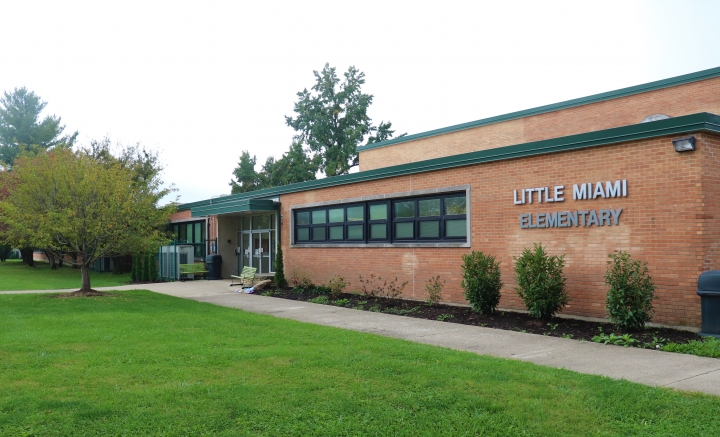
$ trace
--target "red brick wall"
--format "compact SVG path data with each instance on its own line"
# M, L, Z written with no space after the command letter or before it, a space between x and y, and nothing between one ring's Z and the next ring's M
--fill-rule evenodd
M479 127L360 152L360 167L362 171L470 152L594 131L635 124L652 114L660 113L673 117L701 112L720 114L720 76L696 82L595 103Z
M172 214L169 220L172 221L190 219L192 218L191 211L192 210L184 210L182 211L178 211Z
M442 296L446 302L466 303L461 287L461 256L475 249L494 255L502 264L504 286L501 307L525 309L514 290L513 257L540 241L551 255L565 254L567 283L570 294L570 304L563 313L604 318L605 285L604 276L608 254L617 249L629 251L633 257L646 261L657 288L655 323L700 326L699 297L695 294L697 277L703 270L719 268L720 214L717 199L720 192L720 137L699 133L697 152L675 153L669 137L471 166L296 193L281 196L282 212L282 240L287 275L295 268L308 272L316 283L323 283L337 273L351 282L350 290L359 290L358 275L368 276L373 274L409 282L404 294L405 298L426 299L424 284L431 276L439 274L447 283ZM309 203L462 185L471 184L472 248L290 248L290 206ZM623 208L619 226L520 229L519 214L575 210L596 210ZM578 201L572 200L572 184L628 179L629 197ZM565 185L565 202L513 205L513 189Z

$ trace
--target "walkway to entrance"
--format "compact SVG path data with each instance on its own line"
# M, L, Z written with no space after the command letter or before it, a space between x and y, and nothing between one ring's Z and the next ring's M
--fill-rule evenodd
M274 298L234 292L238 287L229 287L229 281L199 281L121 286L99 289L104 291L142 288L169 295L304 322L365 332L427 344L524 361L589 374L603 375L616 379L624 379L643 384L720 395L720 359L598 344L573 340L412 318ZM69 290L41 290L43 291L0 292L0 294L65 292Z

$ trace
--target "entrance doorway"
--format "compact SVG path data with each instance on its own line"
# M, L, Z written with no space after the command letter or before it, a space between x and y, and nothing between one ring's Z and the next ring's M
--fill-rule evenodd
M260 216L244 217L240 219L240 229L239 236L240 246L238 254L238 271L241 271L244 266L257 268L256 274L267 274L274 273L274 262L276 246L275 214L269 214Z

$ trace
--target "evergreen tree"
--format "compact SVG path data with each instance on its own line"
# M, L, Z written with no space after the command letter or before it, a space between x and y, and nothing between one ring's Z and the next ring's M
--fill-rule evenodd
M282 248L279 246L276 253L274 282L278 288L283 288L287 286L287 281L284 274L284 268L283 255Z
M4 92L4 97L0 98L0 163L9 168L13 166L16 159L24 149L37 153L58 146L72 146L78 136L78 132L68 135L62 136L65 126L61 124L61 118L53 115L40 120L40 114L48 103L43 101L33 92L23 88L16 88L11 92Z

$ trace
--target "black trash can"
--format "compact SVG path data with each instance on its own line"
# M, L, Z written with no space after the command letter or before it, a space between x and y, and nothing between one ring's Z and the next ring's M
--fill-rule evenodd
M710 270L702 273L698 279L698 288L697 293L701 298L702 331L698 335L720 338L720 270Z
M208 280L217 280L221 279L221 273L222 255L208 255L206 258L206 262L208 269L208 274L207 276Z

